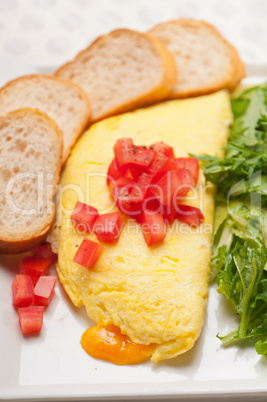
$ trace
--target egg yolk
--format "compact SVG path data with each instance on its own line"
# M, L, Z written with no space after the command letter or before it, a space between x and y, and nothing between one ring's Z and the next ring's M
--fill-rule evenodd
M146 345L134 343L127 335L123 335L118 327L114 325L97 325L86 330L81 337L81 344L84 350L93 357L99 359L106 360L118 365L136 364L142 362L147 357L151 355L155 348L155 344Z

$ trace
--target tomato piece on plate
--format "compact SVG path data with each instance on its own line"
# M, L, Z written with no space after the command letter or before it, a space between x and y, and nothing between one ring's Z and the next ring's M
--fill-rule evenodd
M130 198L132 202L142 202L145 198L146 196L151 183L151 176L144 172L140 175L140 176L137 182L134 186L132 190L129 195Z
M152 149L148 148L145 146L134 146L133 152L131 153L130 154L130 159L132 159L128 162L136 165L147 167L151 164L155 157L155 153Z
M100 255L102 251L102 247L97 243L86 238L84 238L79 247L72 261L87 268L92 268L96 262Z
M120 189L127 187L128 193L131 189L134 183L132 179L128 177L122 177L116 180L112 181L111 180L109 187L110 187L110 191L111 197L115 200L117 200L120 195Z
M153 195L149 194L143 203L143 210L144 212L148 210L153 212L162 214L163 212L163 208L162 204L160 204L159 200L155 197Z
M134 181L137 182L141 174L145 172L149 168L145 166L133 165L135 164L129 164L128 167L130 173Z
M158 181L157 181L151 190L150 190L154 196L158 199L161 204L166 205L173 205L174 200L176 200L177 194L182 183L181 180L179 173L175 171L169 171Z
M164 205L166 206L162 206L161 210L163 210L162 214L164 219L164 222L169 225L171 225L174 221L176 219L176 215L177 213L176 209L174 205Z
M179 204L178 205L177 207L178 211L176 214L177 219L182 222L188 224L189 226L196 227L200 225L204 220L204 217L200 209L191 206Z
M29 335L40 332L42 328L44 307L42 306L31 306L29 307L23 307L18 309L19 319L21 330L23 335Z
M16 307L26 307L31 305L34 299L34 289L32 280L30 276L28 275L19 274L15 276L15 277L12 284L13 300L13 306Z
M38 280L37 284L35 285L34 292L34 302L36 305L43 306L48 306L50 303L53 296L55 286L57 278L58 277L52 276L41 276Z
M180 185L176 192L176 198L179 199L183 198L195 185L194 179L192 175L188 169L186 168L181 168L177 173L178 176L180 180Z
M38 258L34 256L27 256L21 261L20 266L20 274L29 275L31 276L34 285L36 284L40 276L49 274L48 273L48 269L51 264L51 260L49 259L42 258Z
M191 174L194 180L194 185L196 185L198 181L199 171L199 163L198 159L194 158L174 158L172 162L173 164L173 169L177 171L178 171L183 168L186 168Z
M143 213L142 222L142 232L145 240L148 246L162 242L166 236L167 230L164 220L161 214L154 214L154 213L150 211L146 211Z
M99 241L106 243L116 243L119 239L120 235L123 225L123 223L120 212L113 212L115 213L111 213L100 215L97 219L95 223L94 228L93 230L95 234Z
M161 153L170 158L174 158L174 151L172 147L168 145L163 142L158 142L153 144L152 143L151 147L153 150Z
M53 252L51 247L51 243L47 242L45 242L38 246L34 249L33 248L32 253L35 257L40 258L48 259L52 262L50 263L54 263L56 262L58 258L57 254Z
M141 217L142 209L142 202L138 202L137 197L133 196L132 198L131 194L132 188L134 186L130 185L132 186L128 186L120 188L118 192L118 195L115 200L117 205L121 212L135 219L137 219Z
M114 146L114 152L116 161L119 168L125 165L125 160L127 160L127 158L128 154L132 151L134 146L133 141L131 138L122 138L117 140Z
M153 160L155 155L154 151L144 146L134 146L132 139L126 138L117 140L116 145L115 143L114 149L115 157L119 167L130 164L138 165L143 166L149 166Z
M151 165L147 168L146 173L150 175L151 177L151 183L155 183L167 172L171 169L171 159L161 153L156 153L155 159L154 160Z
M126 174L126 169L124 168L119 168L119 167L115 158L114 158L109 166L107 174L107 184L109 185L113 180L117 180L118 179Z
M72 225L80 232L83 233L91 233L94 224L96 220L99 215L97 209L89 205L85 204L81 202L77 202L77 203L72 213L71 218Z

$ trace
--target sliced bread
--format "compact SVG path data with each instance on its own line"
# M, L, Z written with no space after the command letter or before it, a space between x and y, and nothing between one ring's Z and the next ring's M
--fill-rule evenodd
M175 60L179 73L179 82L172 86L170 98L181 98L210 93L224 88L231 89L245 76L245 72L244 65L240 59L235 48L221 36L219 32L211 25L202 21L180 19L164 23L158 25L148 32L163 43L172 54Z
M73 145L74 145L77 139L89 124L91 111L90 102L88 96L80 87L69 81L52 76L38 75L30 75L21 77L10 82L0 90L0 117L14 110L24 108L36 108L44 112L55 121L63 133L63 154L62 161L65 162Z
M55 75L71 80L81 86L87 93L91 99L92 111L92 120L95 121L148 104L162 100L168 96L170 86L176 82L176 68L173 58L167 50L159 41L148 35L125 29L119 29L100 37L86 49L78 54L74 60L64 65L56 71Z
M0 119L0 253L12 254L26 251L34 247L44 240L53 222L55 211L55 206L53 200L55 194L60 172L63 140L62 133L54 121L37 109L21 109L10 113Z

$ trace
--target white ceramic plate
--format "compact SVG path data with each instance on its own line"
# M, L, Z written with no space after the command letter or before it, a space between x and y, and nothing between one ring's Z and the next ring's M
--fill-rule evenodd
M61 285L57 283L55 296L44 315L44 326L41 335L25 338L20 333L17 313L12 306L11 284L18 267L21 257L1 257L0 274L0 399L9 400L32 399L36 400L61 399L68 400L114 398L138 398L142 397L161 398L174 397L178 399L195 400L220 398L239 397L243 400L258 400L267 398L267 358L258 356L252 344L245 342L227 348L223 347L216 337L216 333L224 334L237 326L232 308L216 291L216 285L211 286L206 319L202 334L193 349L185 354L170 361L166 361L155 365L149 362L134 366L117 366L93 359L83 351L80 345L81 334L94 323L86 316L85 310L73 307ZM255 84L263 80L267 67L251 66L247 68L251 76L244 81L248 84Z
M255 400L267 400L267 365L265 359L257 355L252 345L245 343L225 349L216 337L217 332L225 333L237 325L231 307L216 292L216 286L211 286L206 321L201 336L193 349L184 355L172 360L155 365L148 362L137 366L121 367L93 359L84 352L79 343L81 335L87 327L93 324L86 316L84 309L79 310L72 306L59 282L56 287L56 294L45 314L43 332L37 337L23 338L20 332L17 313L12 306L11 284L18 269L18 263L21 257L0 257L0 400L81 400L158 398L164 400L171 398L178 400L214 400L218 398L226 399ZM31 73L53 73L56 68L70 59L96 37L108 31L122 26L144 31L159 22L179 17L204 19L216 25L225 36L235 44L246 62L254 62L256 66L248 65L248 84L258 83L267 73L266 56L266 2L259 0L237 0L233 1L209 0L202 2L195 0L101 0L18 0L0 0L0 86L9 80L21 75Z

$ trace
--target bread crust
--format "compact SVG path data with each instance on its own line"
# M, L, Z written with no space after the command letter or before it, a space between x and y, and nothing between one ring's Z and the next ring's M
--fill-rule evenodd
M51 216L51 221L49 221L43 229L41 233L32 237L27 238L27 237L16 240L15 240L9 239L11 240L6 239L2 240L0 237L0 254L17 254L28 251L34 248L39 245L45 240L50 229L52 225L54 219L55 211L52 217Z
M239 82L245 75L244 66L235 48L224 38L222 36L214 26L204 21L200 21L192 19L178 19L159 24L147 32L153 36L157 31L163 27L174 24L178 24L185 27L195 28L197 29L204 26L209 30L211 34L216 36L224 45L228 47L231 61L231 65L229 67L229 71L213 86L209 85L199 88L194 89L196 90L180 91L178 82L178 86L174 85L171 90L169 98L173 99L178 98L184 98L203 95L211 93L218 91L222 89L227 89L232 90Z
M161 42L147 33L142 33L128 29L116 29L107 34L101 36L96 39L85 49L78 53L74 59L60 67L55 73L56 76L61 76L64 70L74 64L82 58L84 54L90 51L102 41L109 40L112 36L127 33L144 37L152 44L155 51L162 60L164 74L153 91L130 101L120 106L114 108L108 112L96 118L92 115L92 122L95 122L111 116L135 109L136 108L154 103L168 98L170 91L170 87L177 82L177 71L174 59L171 54Z
M77 128L75 135L73 135L72 140L67 147L63 148L62 160L62 164L65 163L71 150L71 149L76 142L79 137L89 126L91 122L91 103L89 98L86 92L77 84L73 82L62 77L57 77L49 75L39 74L28 74L30 75L25 75L17 78L10 81L6 84L0 89L0 105L1 103L1 99L5 96L5 92L18 82L22 82L25 80L33 79L40 80L49 80L55 82L55 83L60 82L71 87L76 89L80 94L83 98L88 110L88 115L82 120ZM64 132L63 134L63 142L64 140Z
M59 151L58 159L55 163L55 170L53 188L50 201L51 213L47 214L47 219L43 227L36 231L27 235L18 232L16 236L12 235L12 236L0 232L0 254L16 254L28 251L40 244L46 237L52 225L55 214L55 205L53 201L56 192L60 174L62 163L63 138L63 134L55 122L46 114L38 109L24 108L10 112L4 116L0 116L0 122L18 115L19 114L41 116L47 120L52 129L56 131L56 138L59 147Z
M229 43L230 47L231 46L234 53L235 61L235 73L233 77L233 79L229 88L232 92L235 89L242 79L246 77L246 70L245 66L238 53L235 47Z

